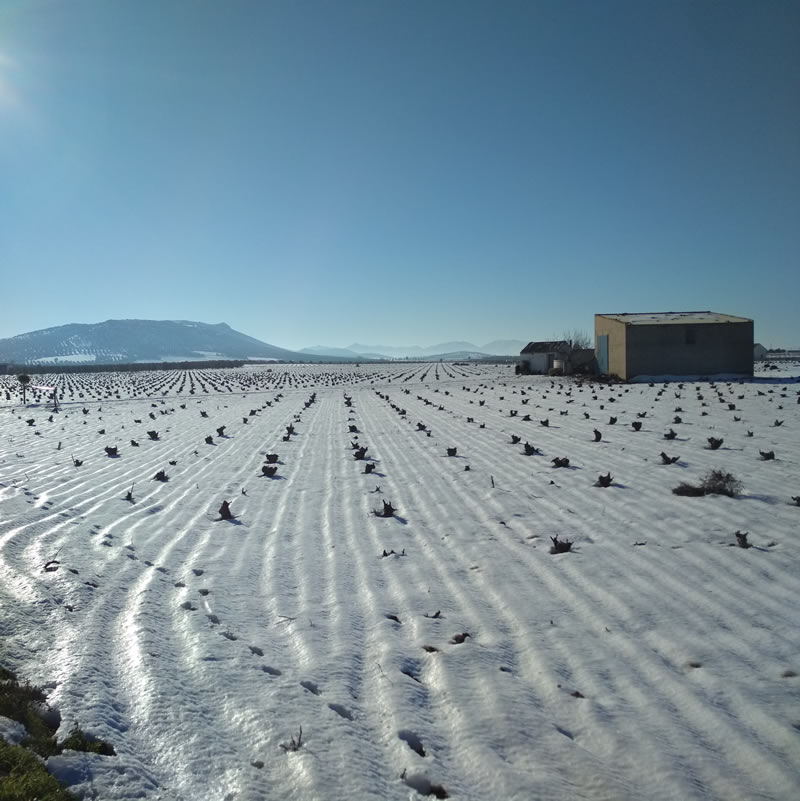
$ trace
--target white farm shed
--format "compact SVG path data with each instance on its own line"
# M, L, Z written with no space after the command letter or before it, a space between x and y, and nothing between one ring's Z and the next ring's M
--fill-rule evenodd
M548 370L553 367L556 360L566 360L570 351L569 343L563 341L553 341L531 342L520 352L520 362L530 374L547 374Z

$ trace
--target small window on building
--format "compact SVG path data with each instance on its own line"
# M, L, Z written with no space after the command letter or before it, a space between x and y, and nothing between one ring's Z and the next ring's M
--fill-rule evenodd
M685 330L685 344L690 345L696 344L696 328L693 326L687 326Z

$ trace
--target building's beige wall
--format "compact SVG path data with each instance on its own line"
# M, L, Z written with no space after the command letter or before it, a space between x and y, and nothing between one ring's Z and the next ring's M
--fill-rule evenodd
M627 379L626 370L626 327L624 323L599 315L595 315L595 349L597 353L597 338L601 335L608 335L609 352L608 357L608 368L609 374L615 375L623 379Z
M627 325L626 340L627 364L625 374L617 373L622 377L629 379L639 375L707 375L730 373L753 375L753 321L721 323L706 323L689 326L683 324L645 325ZM686 331L688 327L694 328L695 344L686 344Z

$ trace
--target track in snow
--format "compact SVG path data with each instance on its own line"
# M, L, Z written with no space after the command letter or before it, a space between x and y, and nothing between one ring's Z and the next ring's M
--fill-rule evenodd
M583 382L508 376L508 368L403 365L398 367L232 371L64 378L64 409L52 420L43 408L0 410L0 601L3 606L3 660L49 688L68 728L75 721L115 744L126 779L101 762L83 786L110 798L405 798L438 783L454 798L789 798L798 778L797 722L792 707L800 645L793 614L800 596L796 510L788 499L800 490L798 385L786 380L769 383L604 386ZM729 470L745 482L743 497L679 498L669 491L679 480L696 481L712 466ZM575 541L572 554L550 555L552 536ZM748 530L755 549L730 548L735 530ZM275 479L260 475L266 453L280 455ZM294 754L281 748L302 726L305 745ZM216 520L221 500L230 500L236 521ZM374 515L386 499L398 510L389 520ZM366 460L353 459L352 442L369 447ZM609 470L615 479L607 490L592 484ZM660 450L682 457L676 465L661 465ZM724 437L723 449L707 450L710 435ZM553 457L568 456L570 469L553 468ZM773 449L775 461L759 461L758 452ZM106 444L119 447L119 458L105 456ZM526 440L542 453L525 456ZM132 483L134 503L123 500Z

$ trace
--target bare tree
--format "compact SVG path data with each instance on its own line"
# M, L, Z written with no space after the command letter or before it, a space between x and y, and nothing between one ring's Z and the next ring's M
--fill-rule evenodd
M571 330L565 330L562 335L562 339L568 343L571 351L578 350L583 350L592 348L593 344L592 339L586 330L576 328Z
M27 388L31 381L30 375L24 373L18 375L17 378L22 387L23 397L23 404L27 403L26 402L26 396Z

